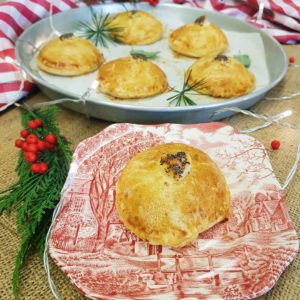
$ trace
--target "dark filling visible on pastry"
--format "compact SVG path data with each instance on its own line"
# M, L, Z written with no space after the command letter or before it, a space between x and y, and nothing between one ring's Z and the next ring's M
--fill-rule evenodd
M62 40L68 39L73 37L75 35L72 33L67 33L60 35L59 39Z
M178 152L175 154L171 154L169 153L162 157L161 156L160 162L160 166L161 164L164 168L165 172L169 174L170 173L172 174L174 178L181 178L185 170L186 165L191 163L187 160L186 152Z
M194 21L194 23L202 26L204 23L206 19L206 16L204 15L199 17Z
M147 61L147 56L139 53L135 53L137 54L131 54L132 58L135 59L141 59L145 61Z
M136 10L132 10L131 13L133 15L137 13L139 11Z
M224 62L228 62L228 60L229 60L227 56L223 55L219 55L215 57L214 60Z

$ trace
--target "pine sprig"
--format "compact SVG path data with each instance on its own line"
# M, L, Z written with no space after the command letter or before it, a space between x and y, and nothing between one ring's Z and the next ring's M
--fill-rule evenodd
M205 79L202 79L190 85L188 83L190 76L190 71L189 73L185 80L184 81L183 85L182 90L177 90L173 88L170 90L176 94L166 99L171 103L175 103L175 106L181 106L182 103L186 106L198 105L188 96L191 95L204 95L204 93L201 93L197 91L198 88L205 85Z
M15 266L12 279L13 291L15 299L19 299L18 294L19 288L20 274L24 261L30 250L37 251L41 258L43 253L46 235L51 223L51 216L55 207L60 199L60 194L69 170L69 164L72 158L72 154L69 148L69 143L61 135L56 122L57 109L52 106L44 110L36 109L32 111L22 111L22 124L26 128L29 121L37 118L43 121L43 126L35 129L34 133L40 139L44 138L49 132L54 133L57 139L57 143L54 151L44 150L42 159L49 167L48 171L44 174L37 174L30 171L29 164L24 160L22 152L17 163L18 182L14 184L4 191L0 191L0 216L4 211L9 214L14 209L16 213L17 230L21 237L21 244L15 262Z
M110 23L109 19L110 15L109 13L105 14L98 14L91 8L91 22L79 22L79 35L89 40L97 46L99 45L103 47L108 48L109 43L115 44L115 42L118 42L121 36L120 33L122 32L123 28L109 25Z
M131 49L130 51L130 55L135 56L142 56L146 57L146 59L154 60L154 59L158 58L158 56L160 52L161 51L149 51L141 50Z

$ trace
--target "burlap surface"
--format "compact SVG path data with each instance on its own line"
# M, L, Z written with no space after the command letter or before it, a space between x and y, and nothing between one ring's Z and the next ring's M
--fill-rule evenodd
M290 168L294 162L297 146L300 140L300 130L294 130L280 127L276 124L270 127L251 134L265 145L279 182L283 183ZM20 129L20 114L18 108L12 108L0 115L0 189L7 187L17 180L15 169L19 151L14 146L14 140L18 137ZM15 219L13 214L9 216L3 214L0 218L0 299L7 300L13 299L11 281L15 257L17 253L20 241L16 232ZM33 254L28 257L22 273L20 291L21 299L34 300L39 299L49 299L53 298L47 283L47 278L42 265L37 255ZM63 108L62 107L57 119L62 132L71 142L74 147L82 140L95 134L110 124L97 119L88 119L82 115ZM300 264L299 255L284 272L272 290L260 298L266 300L284 300L289 299L293 300L300 299ZM293 115L286 120L291 123L300 123L300 96L291 100L283 101L261 101L254 109L258 112L273 115L288 109L293 110ZM300 223L299 219L300 211L299 201L300 197L300 174L299 169L294 179L285 192L286 200L291 218L298 233L300 232ZM65 275L51 262L51 273L62 299L84 299L69 282ZM292 68L288 73L284 81L272 91L271 95L283 95L298 90L300 86L300 68ZM259 124L257 120L241 115L237 115L231 118L222 121L238 129L253 127ZM296 61L300 62L300 45L298 46L284 46L288 56L296 56ZM46 97L40 93L29 97L26 103L30 104L43 101ZM278 151L270 150L270 142L274 139L280 140L282 145Z

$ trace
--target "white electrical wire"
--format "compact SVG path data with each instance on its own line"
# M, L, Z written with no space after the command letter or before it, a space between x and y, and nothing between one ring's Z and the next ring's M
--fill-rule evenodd
M296 159L291 169L290 170L284 183L282 186L282 189L286 189L289 184L293 178L296 172L298 165L298 164L300 160L300 142L299 142L297 151L296 155Z
M274 100L279 101L284 100L288 100L298 96L300 96L300 91L298 91L289 95L278 97L265 97L266 100Z
M239 108L232 107L230 108L223 108L214 112L215 113L211 116L211 120L217 113L228 111L232 111L244 114L245 115L253 117L260 120L264 120L266 122L265 123L259 126L244 130L239 130L240 132L245 133L253 132L266 127L274 123L287 128L296 129L300 129L300 124L291 124L279 121L282 119L291 115L293 113L289 110L281 113L271 117L254 113L250 111L246 110L239 109ZM285 181L282 186L283 191L287 187L292 180L296 172L300 158L300 141L297 150L296 159L287 176Z
M43 254L43 263L45 271L47 275L48 283L51 291L55 299L58 300L60 299L60 296L58 292L55 284L51 276L49 263L49 259L48 253L50 236L52 228L53 228L54 222L59 212L61 205L61 201L59 201L59 202L55 208L52 216L51 223L46 236L44 253Z
M293 129L300 129L300 124L291 124L284 122L281 121L282 117L278 118L278 116L282 116L282 114L286 114L288 112L283 112L278 115L272 116L268 116L261 114L257 114L250 111L234 107L227 107L217 110L212 114L210 118L211 120L218 114L223 112L230 111L244 114L245 115L250 116L255 118L266 122L262 127L260 126L257 127L257 130L261 128L264 128L266 123L271 123L268 126L272 124L277 124L283 127ZM253 128L245 130L239 130L242 132L254 132L256 127L253 130Z
M243 130L240 130L240 132L245 133L249 133L254 132L260 129L265 128L273 124L272 123L272 122L277 120L278 121L291 115L293 111L289 110L280 113L272 117L270 117L271 121L267 121L263 124L259 126Z

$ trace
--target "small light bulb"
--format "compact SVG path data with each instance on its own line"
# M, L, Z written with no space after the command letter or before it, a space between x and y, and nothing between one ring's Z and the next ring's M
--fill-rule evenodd
M97 86L98 88L99 82L96 80L94 80L91 85L90 88L94 90L96 90Z
M10 58L12 57L6 56L5 59L5 61L12 64L13 62L14 64L14 59Z
M281 115L283 119L284 118L292 115L293 112L290 110L286 110L288 111L284 111Z

